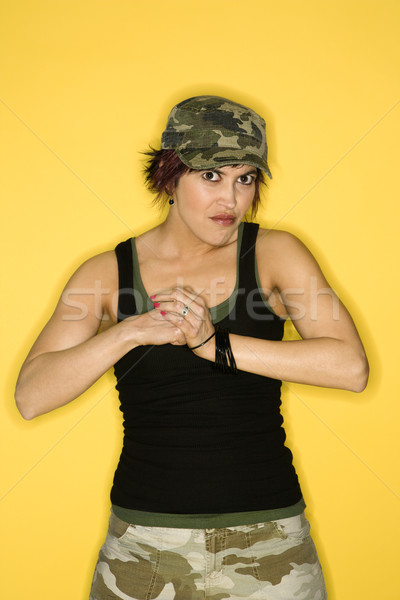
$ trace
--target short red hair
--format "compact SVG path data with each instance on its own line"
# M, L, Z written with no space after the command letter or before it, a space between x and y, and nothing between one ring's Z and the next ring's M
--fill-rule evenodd
M175 150L171 149L154 150L152 147L151 150L144 153L148 157L144 170L146 185L151 192L155 193L154 204L158 204L165 206L168 196L170 196L179 179L184 173L194 171L183 163L178 156ZM255 192L251 209L251 218L254 218L260 205L260 184L266 185L263 172L257 168L257 175L255 181ZM238 167L242 165L231 165L234 167Z

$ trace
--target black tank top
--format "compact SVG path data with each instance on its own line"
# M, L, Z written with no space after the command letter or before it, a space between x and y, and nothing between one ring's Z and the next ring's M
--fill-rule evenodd
M236 375L221 373L212 368L212 363L198 357L185 346L140 346L130 351L114 365L121 407L124 417L124 442L111 493L111 503L123 508L162 513L208 514L275 509L291 506L302 498L290 451L285 445L285 436L280 408L281 381L239 370ZM255 251L258 224L244 223L239 226L237 248L237 278L235 291L226 301L210 309L212 321L236 334L272 340L282 340L285 321L273 313L258 287ZM145 312L154 308L141 282L134 237L116 246L119 275L119 293L118 320Z

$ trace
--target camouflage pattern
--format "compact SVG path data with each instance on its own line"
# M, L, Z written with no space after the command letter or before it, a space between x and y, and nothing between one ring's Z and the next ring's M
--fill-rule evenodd
M213 529L183 529L129 525L112 514L106 541L100 552L91 590L90 600L301 600L326 600L326 593L324 581L314 544L309 534L309 524L303 514L296 516L260 524Z
M272 178L267 161L267 145L265 129L265 121L252 109L224 98L216 96L199 96L182 101L173 108L168 118L167 126L162 135L161 149L175 149L182 162L188 167L200 170L234 164L248 164L259 168Z

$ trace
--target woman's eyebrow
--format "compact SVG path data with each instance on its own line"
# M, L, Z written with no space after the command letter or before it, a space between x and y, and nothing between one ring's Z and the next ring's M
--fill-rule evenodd
M215 168L211 168L209 169L205 169L200 171L203 172L214 172L220 175L222 175L225 173L220 170L221 169ZM255 174L253 175L257 175L257 169L253 168L240 175L241 176L250 175Z

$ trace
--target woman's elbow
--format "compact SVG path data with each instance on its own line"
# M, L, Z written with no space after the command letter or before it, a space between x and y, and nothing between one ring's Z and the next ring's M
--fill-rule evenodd
M30 420L34 419L38 415L28 410L24 409L20 409L17 404L17 406L19 411L24 420L30 421Z
M351 381L351 385L348 390L358 393L361 393L366 387L368 382L369 376L369 364L367 359L365 355L357 358L354 362L354 367L352 371Z
M17 384L14 395L15 402L18 410L22 417L26 420L31 420L36 417L41 413L35 410L34 406L31 400L29 400L23 392L20 385Z
M32 410L31 410L19 401L18 397L15 394L15 398L16 406L20 414L23 418L25 420L31 420L36 416L33 412Z

